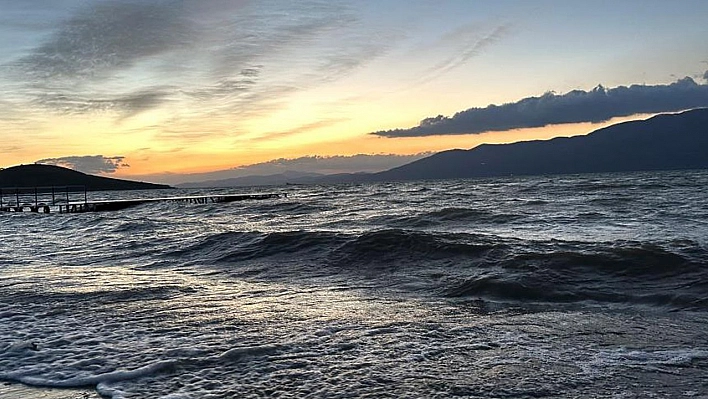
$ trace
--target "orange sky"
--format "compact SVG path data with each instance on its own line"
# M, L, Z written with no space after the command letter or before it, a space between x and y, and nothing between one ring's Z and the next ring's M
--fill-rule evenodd
M587 102L573 102L573 96L596 102L595 86L630 87L629 92L685 90L684 77L698 81L689 89L702 95L708 77L705 46L707 2L686 0L682 7L660 2L597 4L577 1L521 2L455 1L371 2L304 0L300 2L147 2L66 0L46 3L8 2L0 18L0 167L39 161L56 162L91 160L94 173L109 172L124 177L166 173L190 173L232 168L281 158L365 154L411 154L480 145L584 134L609 123L682 108L682 102L661 104L649 109L632 109L632 101L623 100L614 114L580 116L570 122L608 120L600 124L564 123L545 127L474 134L460 134L455 114L470 109L482 110L475 118L493 124L518 116L550 115L555 124L565 116L553 104L562 102L569 115L582 114ZM380 138L371 132L416 128L423 119L442 115L457 130L419 137ZM539 111L524 110L525 99L542 97L551 92L558 94L552 101L535 103ZM507 104L517 104L511 113L488 118ZM623 98L620 91L599 94ZM708 105L693 101L683 108ZM104 157L107 165L94 165Z
M555 125L542 128L521 129L504 132L492 132L481 134L403 138L389 138L367 135L346 140L291 145L288 152L288 158L317 155L323 156L396 153L401 154L414 154L433 151L434 152L457 148L469 149L483 143L508 143L533 139L542 140L560 136L571 136L585 134L602 127L628 120L650 117L652 115L636 115L631 117L615 118L610 121L598 124L586 123ZM175 173L195 173L232 168L237 166L254 164L282 157L282 152L276 147L245 153L226 152L222 154L211 152L206 154L190 153L183 151L144 154L127 152L130 168L120 169L115 173L115 177L128 177L136 175L159 173L165 170L165 165L170 165L169 169Z

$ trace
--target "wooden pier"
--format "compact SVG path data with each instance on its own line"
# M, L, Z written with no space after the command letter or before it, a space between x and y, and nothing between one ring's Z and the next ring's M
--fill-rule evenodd
M228 203L237 201L275 199L288 195L276 193L256 194L221 194L188 196L130 199L100 200L89 200L86 189L80 190L78 186L65 186L59 187L7 188L0 188L0 212L22 212L49 213L53 212L66 213L74 213L95 212L116 211L148 203L161 202L182 202L196 204L219 203ZM77 196L82 198L77 200Z

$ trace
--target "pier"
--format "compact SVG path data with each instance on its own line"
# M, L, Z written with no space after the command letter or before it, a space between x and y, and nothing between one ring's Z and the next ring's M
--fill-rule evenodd
M0 212L73 213L116 211L148 203L161 202L181 202L194 204L225 203L248 200L262 200L279 198L288 195L276 193L256 194L222 194L187 196L149 198L100 200L89 200L86 188L82 186L62 186L58 187L36 187L0 188Z

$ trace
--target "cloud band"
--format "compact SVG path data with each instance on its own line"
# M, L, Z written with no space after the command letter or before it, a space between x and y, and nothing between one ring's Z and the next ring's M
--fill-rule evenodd
M102 155L95 155L91 156L71 156L56 158L48 158L39 160L34 163L60 166L91 174L102 173L112 173L121 168L128 167L130 166L123 161L125 157L121 156L105 157Z
M441 135L477 134L492 131L506 131L515 129L540 127L557 124L607 121L612 118L644 113L674 112L693 108L708 107L708 84L698 84L693 79L686 77L671 84L650 86L644 85L621 86L609 89L600 86L590 91L576 90L560 95L550 92L538 97L528 97L517 102L500 105L490 105L484 108L472 108L457 113L451 117L439 115L422 120L419 125L411 128L379 131L370 134L385 137L415 137Z

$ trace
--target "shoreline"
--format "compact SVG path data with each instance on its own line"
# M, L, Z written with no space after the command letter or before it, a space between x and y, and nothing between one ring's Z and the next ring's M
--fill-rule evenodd
M0 382L0 383L0 397L4 399L24 399L28 398L45 399L98 399L103 398L95 390L89 389L72 389L34 387L12 382Z

